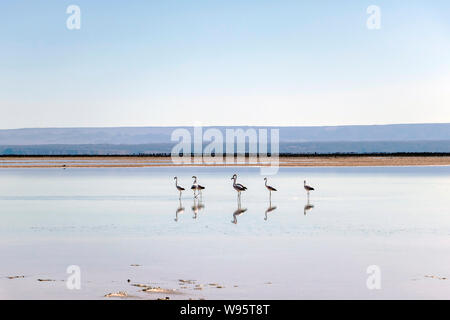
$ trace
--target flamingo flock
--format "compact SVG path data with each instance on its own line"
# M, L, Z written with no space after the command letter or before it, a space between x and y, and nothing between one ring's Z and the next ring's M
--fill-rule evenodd
M193 182L191 189L194 195L194 204L192 208L194 215L193 219L196 219L199 211L204 208L202 201L202 190L205 190L206 188L198 183L198 179L197 176L192 176ZM232 187L237 192L238 200L238 209L234 212L233 217L233 223L237 224L237 217L248 210L246 209L241 209L241 193L246 191L249 189L241 183L237 183L238 174L234 174L231 178L233 182ZM276 188L268 184L268 180L266 176L264 179L264 184L265 188L269 191L269 208L265 212L265 220L267 221L268 217L267 214L273 211L278 207L272 205L272 192L277 192ZM178 221L178 214L183 213L184 211L184 207L182 207L181 200L182 192L186 190L186 189L178 184L178 177L174 177L176 190L179 192L179 198L180 202L176 213L176 217L175 221ZM310 202L310 192L316 189L307 184L306 180L304 180L304 188L307 194L307 203L304 208L304 214L306 215L307 212L315 207ZM200 196L200 199L197 198Z
M205 187L199 184L197 176L191 176L194 180L191 189L194 193L194 197L197 198L200 193L200 196ZM233 174L231 178L233 181L233 187L238 193L239 199L242 191L247 191L247 187L241 184L236 182L237 180L237 174ZM272 192L276 192L277 190L276 188L267 184L268 180L266 176L264 179L266 188L269 192L269 196L271 197ZM182 193L186 189L178 185L178 177L174 177L176 189L179 191L179 199ZM306 184L306 180L304 180L304 188L307 192L308 197L310 192L315 190L314 188Z

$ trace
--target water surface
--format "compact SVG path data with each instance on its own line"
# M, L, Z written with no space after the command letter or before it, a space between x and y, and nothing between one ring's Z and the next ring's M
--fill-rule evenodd
M0 298L88 298L99 299L109 292L124 291L137 298L150 299L166 296L173 298L293 299L312 298L448 298L450 291L449 275L450 223L450 167L304 168L281 168L279 174L269 177L269 183L279 190L272 194L271 202L258 168L126 168L0 169ZM66 269L68 265L79 265L82 271L82 290L68 290L65 285ZM382 272L382 290L368 290L366 268L371 265L378 265ZM142 292L133 282L177 290L177 294L159 294ZM195 200L190 189L192 175L198 176L200 184L207 186L201 198ZM248 187L239 205L231 179L233 173L238 173L238 181ZM179 202L173 176L179 176L179 183L187 189ZM309 200L303 188L303 179L316 188ZM196 280L192 285L181 285L179 279ZM17 275L26 276L18 279L5 278ZM37 279L49 279L58 281L42 282ZM215 282L221 287L207 285Z

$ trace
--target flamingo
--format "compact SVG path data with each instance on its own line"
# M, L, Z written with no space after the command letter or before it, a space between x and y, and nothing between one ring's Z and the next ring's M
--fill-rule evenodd
M273 191L277 191L277 189L271 186L267 185L267 177L264 178L265 182L265 187L269 190L270 196L270 200L271 198L271 192Z
M241 193L242 191L246 191L247 189L248 188L242 185L243 184L236 183L237 176L235 173L230 180L234 180L233 184L233 188L238 192L238 197L240 200Z
M316 190L312 187L306 184L306 180L304 180L304 188L307 192L309 196L310 191L312 191Z
M201 194L201 190L203 190L206 188L203 186L199 185L197 181L197 177L196 176L192 176L192 177L194 180L192 187L191 185L191 190L195 191L194 192L194 196L197 197L196 192L197 191Z
M179 199L181 199L181 197L182 191L186 190L182 187L178 185L178 178L176 177L174 177L175 183L175 185L177 189L179 192Z

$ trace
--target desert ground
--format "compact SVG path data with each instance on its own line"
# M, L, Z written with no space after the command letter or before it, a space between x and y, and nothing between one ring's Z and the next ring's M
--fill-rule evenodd
M171 157L165 156L75 156L13 157L0 157L0 168L42 168L61 167L65 168L74 167L85 168L118 167L160 167L183 166L258 166L273 165L277 163L281 167L346 167L369 166L445 166L450 165L450 155L429 155L419 156L415 155L407 156L400 156L344 155L316 156L281 156L278 158L237 158L233 159L211 158L192 157L186 158L180 161L174 161Z

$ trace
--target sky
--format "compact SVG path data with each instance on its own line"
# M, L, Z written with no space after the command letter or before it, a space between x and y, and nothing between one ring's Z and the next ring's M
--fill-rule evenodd
M52 0L1 0L0 8L0 129L35 127L102 127L125 126L220 125L250 125L307 126L330 125L450 122L450 1L354 0L329 1L247 0L116 0ZM81 11L80 30L69 30L65 24L69 16L66 12L68 5L78 5ZM381 9L380 29L372 30L367 28L367 7L374 4Z

